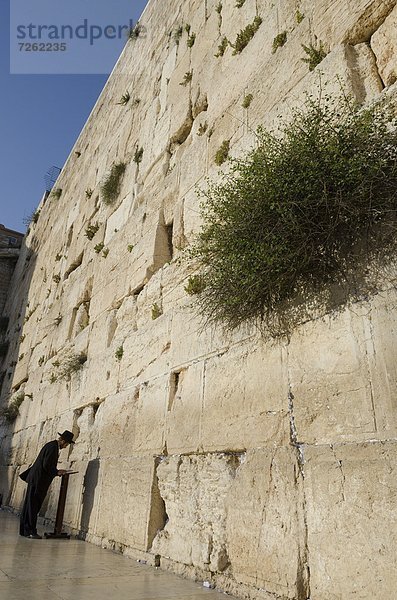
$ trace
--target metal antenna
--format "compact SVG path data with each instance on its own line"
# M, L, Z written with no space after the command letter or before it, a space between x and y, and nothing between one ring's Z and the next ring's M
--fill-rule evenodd
M48 191L49 193L52 189L62 169L56 166L52 166L47 172L44 178L47 193Z

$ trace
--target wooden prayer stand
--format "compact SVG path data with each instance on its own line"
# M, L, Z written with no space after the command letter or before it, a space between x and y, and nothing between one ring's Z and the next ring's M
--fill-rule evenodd
M70 535L62 531L62 527L67 493L69 478L70 475L77 472L68 472L61 476L61 483L55 523L54 532L46 533L44 534L45 538L56 539L70 539Z

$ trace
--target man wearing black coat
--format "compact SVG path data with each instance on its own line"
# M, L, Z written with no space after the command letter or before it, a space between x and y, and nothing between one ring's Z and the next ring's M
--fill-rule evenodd
M62 434L58 434L59 438L44 445L32 466L26 471L20 475L21 479L27 482L28 486L20 519L20 535L33 539L41 539L37 532L37 517L49 487L55 476L61 476L65 474L65 470L58 470L57 466L59 455L59 450L67 447L70 443L74 443L72 432L65 430Z

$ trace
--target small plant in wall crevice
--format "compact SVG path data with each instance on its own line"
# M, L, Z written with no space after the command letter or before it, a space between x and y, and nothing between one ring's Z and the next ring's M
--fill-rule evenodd
M157 319L162 315L162 311L158 304L156 303L155 302L152 306L151 312L152 320L156 320Z
M230 147L230 140L224 140L219 148L216 153L215 156L214 160L215 164L219 166L223 164L227 159L229 155Z
M190 81L191 83L193 75L193 71L189 71L191 72L186 72L182 81L178 84L182 86L187 86Z
M192 48L195 42L196 36L196 34L194 33L190 33L187 39L187 46L190 48Z
M40 214L40 210L35 210L37 211L34 211L29 215L28 216L23 218L23 223L27 226L29 227L31 224L35 224L38 222Z
M246 95L243 100L242 105L243 108L248 109L253 99L253 95L250 93Z
M327 53L321 40L320 40L316 47L311 44L308 46L302 44L303 49L307 55L307 57L300 59L309 65L309 71L313 71L317 65L321 63L323 59L327 56Z
M214 56L217 58L221 57L224 55L227 48L229 44L229 42L226 36L224 36L221 41L221 42L218 46L218 51Z
M252 39L262 23L262 17L256 16L251 24L247 25L244 29L239 32L233 45L233 55L240 54Z
M94 246L94 250L98 255L104 248L104 244L102 241Z
M85 236L91 241L95 236L100 227L100 225L97 221L95 224L91 224L86 228L85 232Z
M280 33L273 39L272 48L272 53L276 52L278 48L284 46L287 40L287 31L284 31Z
M204 278L200 275L194 275L189 277L187 284L184 288L185 292L189 295L194 295L199 294L204 291L205 287L205 283Z
M134 154L133 161L138 165L142 162L144 150L143 147L139 148L137 146Z
M127 90L121 97L119 102L117 104L119 105L126 106L130 100L131 97L129 91Z
M134 26L129 29L128 34L128 39L131 40L136 40L140 37L143 32L144 34L144 29L142 25L138 22Z
M180 25L173 31L172 36L174 41L178 46L181 38L183 34L183 27L184 26Z
M61 360L58 369L57 375L57 379L70 379L71 375L81 370L87 360L87 356L84 352L80 353L71 352Z
M56 198L54 199L59 200L62 194L62 191L64 191L60 188L56 188L51 191L51 197Z
M206 120L205 122L200 124L198 129L197 131L197 135L200 136L204 135L208 128L208 123Z
M118 362L120 362L123 356L124 350L123 351L123 346L119 346L116 350L115 353L115 357Z

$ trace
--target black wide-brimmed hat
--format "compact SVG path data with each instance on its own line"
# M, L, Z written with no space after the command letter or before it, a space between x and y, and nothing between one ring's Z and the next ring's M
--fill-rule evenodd
M67 430L66 430L62 433L57 432L59 436L68 443L74 444L75 443L73 440L73 433Z

